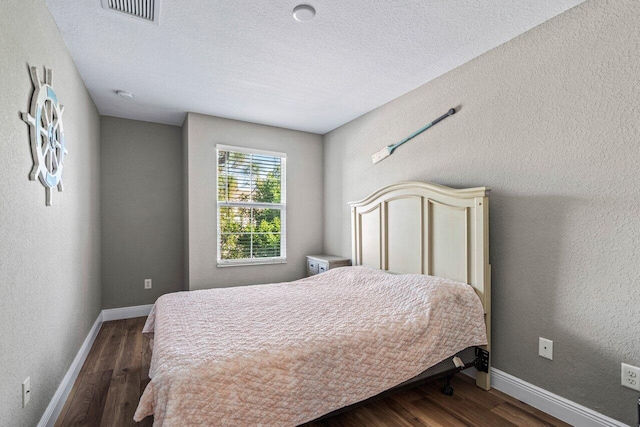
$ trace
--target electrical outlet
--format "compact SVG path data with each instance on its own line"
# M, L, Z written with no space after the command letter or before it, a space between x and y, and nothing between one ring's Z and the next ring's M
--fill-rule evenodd
M551 340L540 337L539 340L539 356L552 360L553 360L553 341Z
M152 289L152 279L145 279L144 282L144 289Z
M621 365L621 385L635 390L640 391L640 368L623 363Z
M26 407L30 399L31 390L30 381L30 377L26 377L28 378L22 383L22 407Z

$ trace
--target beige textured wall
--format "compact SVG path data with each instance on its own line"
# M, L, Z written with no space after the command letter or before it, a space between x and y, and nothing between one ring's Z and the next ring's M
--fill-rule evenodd
M634 423L638 393L620 386L620 362L640 365L640 167L640 2L633 0L590 0L435 80L325 135L325 251L348 256L351 251L348 201L361 199L377 188L402 180L423 180L456 187L484 185L491 187L491 260L493 267L493 362L497 368L629 424ZM370 156L386 145L398 141L453 106L460 106L460 112L398 149L392 156L374 166ZM554 340L554 361L536 356L539 336Z
M188 257L185 267L188 273L189 290L196 289L288 281L304 277L306 270L305 256L322 251L322 137L319 135L221 118L189 113L185 124L188 137L186 152L188 190L185 199L188 204ZM220 268L216 267L216 194L215 177L217 161L215 150L216 143L287 153L287 224L287 264L226 267Z
M100 280L99 165L99 144L100 120L97 110L86 89L66 48L63 40L43 0L4 0L0 14L0 174L0 342L0 425L21 426L36 425L99 313L101 301ZM41 184L27 179L32 165L28 125L21 120L20 112L28 110L33 89L28 70L28 64L41 68L45 65L53 70L53 87L65 107L64 126L69 154L66 158L63 178L65 192L53 192L53 206L45 207L45 190ZM26 408L21 408L21 383L27 376L31 377L31 400Z
M102 285L102 304L105 309L154 303L159 296L184 289L183 220L183 172L182 131L180 127L109 117L101 117L101 175ZM152 279L153 287L149 290L144 289L144 281L147 277Z

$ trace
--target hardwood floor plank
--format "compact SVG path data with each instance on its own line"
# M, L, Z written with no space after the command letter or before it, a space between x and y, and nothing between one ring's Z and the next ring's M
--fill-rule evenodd
M382 427L387 427L387 425L381 420L376 417L370 410L368 405L356 409L354 412L355 417L362 422L361 426Z
M445 380L436 381L416 388L402 390L385 398L318 422L306 424L305 427L480 427L546 426L563 427L568 425L497 390L487 392L476 387L472 379L464 375L456 375L452 380L454 396L445 396L439 391ZM151 357L149 341L142 333L146 317L104 323L100 331L57 422L56 427L76 426L117 427L139 426L152 427L154 417L148 417L140 423L133 422L133 416L141 395L150 380L148 376Z
M105 327L104 322L98 333L90 351L82 367L80 372L83 373L89 369L93 369L95 367L100 356L103 352L104 347L107 342L107 338L110 332L110 328Z
M455 413L452 413L433 403L425 399L421 399L410 401L403 399L402 396L392 396L393 399L415 417L429 427L467 427L468 425L463 420L459 419Z
M105 334L103 338L106 342L100 348L100 352L92 362L92 364L87 366L86 372L100 372L106 370L113 370L115 363L115 359L119 352L120 347L125 345L124 334L124 321L114 321L110 322L105 322L102 327L105 328Z
M112 375L112 370L94 373L85 373L81 381L78 385L77 390L63 418L59 418L55 426L85 426L92 427L100 424Z
M87 369L92 366L95 366L106 342L106 337L108 333L104 327L104 325L102 325L98 332L87 357L79 373L62 410L57 420L64 420L74 399L76 393L79 387L83 382L83 377Z
M455 394L452 396L447 396L443 394L438 390L431 390L420 387L428 393L425 398L413 403L417 405L424 400L429 401L438 405L446 411L450 413L455 414L457 418L470 425L481 427L511 427L515 425L498 415L488 411L480 405L471 400Z
M113 371L115 376L126 374L129 372L142 369L142 353L143 337L139 329L139 325L136 319L126 319L123 330L123 345L119 346L119 350L115 360Z
M122 344L118 348L118 353L114 361L113 375L101 425L134 426L138 424L133 421L133 416L141 395L143 343L143 337L141 333L141 322L138 318L125 320L122 329Z
M423 427L428 426L419 419L419 418L407 410L395 400L391 398L387 398L380 402L381 406L387 407L389 411L393 412L395 414L407 424L413 427Z
M60 426L59 421L64 420L67 415L79 387L83 384L84 380L84 372L81 370L78 375L63 407L61 411L55 424L55 426Z
M530 406L518 400L499 391L495 389L491 389L488 393L503 397L506 401L524 411L533 415L554 426L561 427L572 427L571 425L560 420L548 414Z
M317 422L306 424L305 423L305 427L358 427L362 426L362 421L357 417L353 411L339 414L333 417Z
M508 402L506 402L490 410L509 421L518 426L545 427L553 427L553 425L548 423L532 414L529 413L515 406Z
M413 417L405 418L399 413L393 410L391 405L388 404L387 399L383 399L372 405L368 405L366 408L376 420L378 420L382 422L384 426L413 427L423 425L418 420L418 424L413 421Z
M132 371L112 377L108 392L104 410L100 425L105 426L115 426L124 427L138 425L132 420L140 397L140 385L139 370Z

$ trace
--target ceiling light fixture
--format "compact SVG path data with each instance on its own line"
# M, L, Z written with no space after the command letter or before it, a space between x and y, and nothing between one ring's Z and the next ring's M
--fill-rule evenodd
M132 93L126 91L120 90L114 92L119 96L126 99L133 99L134 97Z
M312 6L303 4L296 6L293 10L293 16L297 21L302 22L309 21L315 17L316 11Z

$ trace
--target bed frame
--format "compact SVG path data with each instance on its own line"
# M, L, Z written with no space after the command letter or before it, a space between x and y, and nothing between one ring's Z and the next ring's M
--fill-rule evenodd
M447 278L469 284L474 287L483 304L489 345L477 350L473 365L478 369L476 384L486 390L490 389L491 298L491 267L489 263L489 201L487 195L490 190L485 187L456 189L428 183L408 181L381 188L362 200L350 203L352 230L352 264L372 267L395 273L425 274ZM430 378L427 371L410 382L424 381Z

